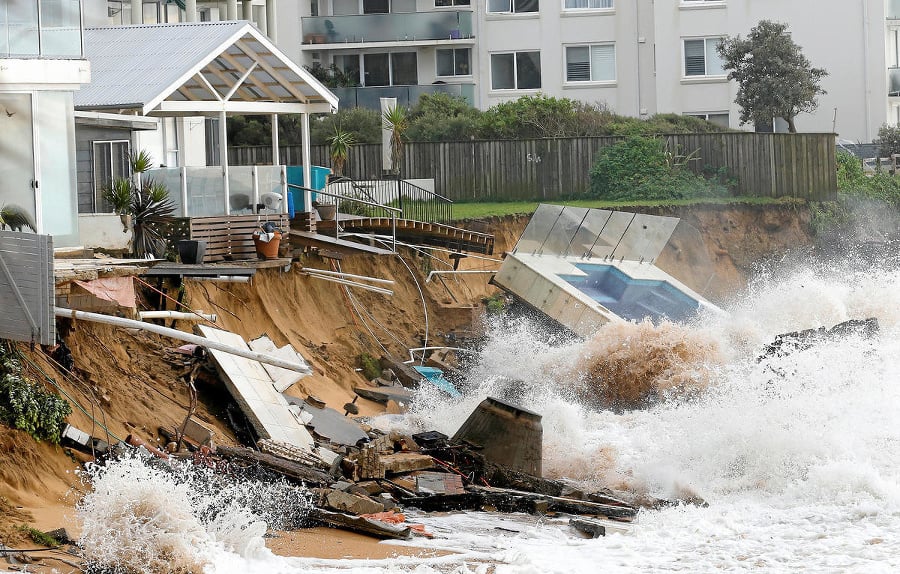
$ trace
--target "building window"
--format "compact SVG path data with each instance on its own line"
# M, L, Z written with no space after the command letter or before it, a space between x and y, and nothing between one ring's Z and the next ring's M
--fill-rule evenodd
M611 9L615 6L613 0L564 0L564 10L592 10Z
M539 0L487 0L487 11L490 13L533 13L539 11Z
M100 212L108 212L113 210L102 198L103 190L118 178L128 178L131 174L129 164L130 142L126 140L92 142L93 152L93 179L95 198L95 205L101 206Z
M362 85L367 86L418 85L417 72L417 60L415 52L398 52L394 53L379 53L363 54L363 80ZM344 56L344 70L349 72L347 62L356 56Z
M441 7L464 6L470 6L472 0L435 0L434 3L435 7Z
M711 76L725 76L722 60L715 48L724 40L720 37L705 38L684 40L684 77Z
M567 46L565 51L566 61L566 82L603 82L616 80L616 61L614 44L595 44L597 45L574 46Z
M721 127L728 128L730 119L728 112L715 112L711 113L689 113L685 115L701 118Z
M457 49L438 49L436 52L436 76L465 76L473 74L470 66L471 58L471 48L459 48Z
M529 52L522 52L491 54L491 88L495 90L510 90L541 89L541 75L540 54L539 50Z

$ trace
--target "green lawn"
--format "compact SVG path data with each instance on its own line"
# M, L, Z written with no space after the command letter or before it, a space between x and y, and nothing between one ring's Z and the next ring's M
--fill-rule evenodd
M629 201L573 200L565 201L546 201L553 204L578 207L613 209L619 209L633 207L678 206L712 204L745 204L766 205L805 204L804 200L793 198L734 197L732 198L716 198L673 200ZM520 202L455 202L452 208L453 220L474 219L495 216L501 216L521 214L529 215L535 211L540 202Z

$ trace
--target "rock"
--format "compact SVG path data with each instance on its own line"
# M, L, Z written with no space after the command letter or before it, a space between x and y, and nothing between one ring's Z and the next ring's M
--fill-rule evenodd
M45 534L55 539L61 544L67 545L70 544L74 544L75 542L70 536L65 528L59 528L54 530L46 532Z
M380 457L380 463L382 468L385 473L402 473L433 468L434 464L433 459L428 455L424 455L416 453L406 453L402 452Z
M335 490L328 494L326 498L326 502L328 507L338 511L351 513L356 515L365 514L371 514L385 511L383 505L368 498Z

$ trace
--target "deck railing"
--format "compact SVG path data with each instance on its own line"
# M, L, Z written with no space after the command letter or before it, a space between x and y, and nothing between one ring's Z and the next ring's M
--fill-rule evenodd
M401 218L433 223L449 223L452 218L452 200L415 184L407 180L380 180L356 181L349 178L341 178L331 182L327 188L348 197L360 198L384 206L391 206L399 210ZM376 208L349 203L346 205L338 204L338 211L345 214L369 217L381 217Z

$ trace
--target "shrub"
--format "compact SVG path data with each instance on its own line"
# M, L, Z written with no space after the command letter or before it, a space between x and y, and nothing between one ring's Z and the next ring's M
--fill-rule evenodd
M467 140L477 135L478 119L481 112L468 104L464 98L448 94L437 93L422 95L417 103L409 112L408 116L410 123L407 133L408 139L412 141L444 141Z
M723 196L728 194L728 188L722 183L706 179L691 172L686 166L690 162L700 160L694 153L685 154L681 151L668 149L663 140L641 136L633 136L620 143L601 149L591 170L590 196L606 200L649 200Z
M0 343L0 421L12 427L27 432L36 440L45 440L55 444L59 444L62 423L71 412L71 405L59 396L46 390L42 385L32 382L23 376L20 362L9 349Z
M328 138L338 131L349 132L353 137L356 144L380 143L382 126L381 115L379 111L362 108L345 108L334 114L315 115L310 123L310 138L313 145L328 144Z
M878 136L872 142L879 145L879 153L881 157L889 157L893 154L900 154L900 126L892 126L885 124L879 128Z
M381 376L382 370L379 360L368 353L364 353L359 356L359 363L363 374L367 380L372 380Z

